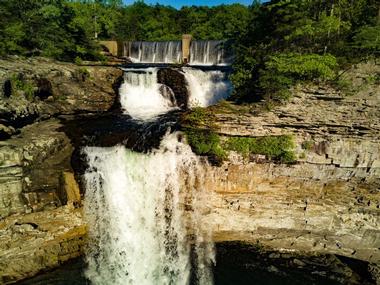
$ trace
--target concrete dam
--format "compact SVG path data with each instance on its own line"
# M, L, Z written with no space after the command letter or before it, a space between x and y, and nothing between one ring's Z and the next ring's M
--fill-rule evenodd
M191 35L183 35L182 40L180 41L125 41L121 42L111 41L103 41L99 43L105 47L112 55L129 59L133 63L175 64L204 65L212 66L215 65L231 65L233 61L233 54L230 47L230 43L225 40L192 40Z

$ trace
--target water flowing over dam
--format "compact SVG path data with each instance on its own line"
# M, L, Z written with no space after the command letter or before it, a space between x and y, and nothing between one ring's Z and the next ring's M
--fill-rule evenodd
M135 66L124 69L124 79L119 91L119 101L125 122L134 122L134 128L140 129L134 137L122 140L122 144L108 147L86 146L81 150L87 160L87 169L84 175L86 192L85 197L85 217L89 226L89 245L86 255L87 270L86 276L92 284L134 284L138 285L163 284L213 284L212 265L215 261L214 247L211 241L211 231L200 223L200 216L204 209L204 183L199 159L184 141L185 137L181 132L171 130L172 124L162 125L160 118L169 115L173 110L177 112L198 106L208 106L228 97L232 88L226 73L220 70L203 70L190 67L179 68ZM158 123L167 131L157 146L137 153L135 149L144 149L151 138L161 139L153 133ZM133 149L128 148L132 139L136 140ZM175 45L159 48L175 49ZM119 118L116 124L125 127Z
M136 42L129 42L125 48L124 54L126 57L127 53L132 61L132 62L143 63L181 63L181 42L179 41L148 42L144 41L138 41Z
M135 63L158 63L177 64L182 62L182 45L181 41L161 41L156 42L138 41L134 41L132 42L124 42L123 47L123 56L130 58L131 61ZM188 63L191 65L231 65L233 58L230 48L226 48L227 42L220 40L192 40L190 46L190 60Z

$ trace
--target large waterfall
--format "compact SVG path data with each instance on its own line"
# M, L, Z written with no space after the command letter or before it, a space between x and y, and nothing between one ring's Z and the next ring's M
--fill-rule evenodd
M86 189L85 211L89 227L90 250L87 254L88 269L86 274L93 284L114 285L134 284L138 285L169 284L189 284L190 280L196 284L213 284L210 263L214 261L213 247L209 240L210 236L206 229L201 228L197 217L202 209L202 177L197 158L188 146L179 141L179 135L175 133L165 137L161 143L161 147L148 154L138 154L119 146L108 148L87 147L84 151L87 155L89 168L85 175Z
M144 153L139 153L127 148L132 143L134 150L146 151L135 144L143 144L155 137L154 127L165 117L176 116L164 114L174 109L179 109L174 91L187 93L187 104L180 107L208 106L229 95L231 86L224 72L215 70L202 70L186 67L170 71L171 76L178 76L171 82L164 81L174 89L158 82L158 78L161 73L158 67L137 67L124 69L124 81L120 89L120 104L123 112L122 119L129 120L138 128L131 137L123 137L123 144L110 147L86 147L82 150L87 159L87 170L84 176L86 185L85 204L85 215L88 224L89 244L86 256L87 267L86 276L93 285L109 285L173 285L206 285L213 284L212 267L214 260L214 251L209 230L202 225L200 215L205 212L202 170L198 158L184 141L184 136L179 132L170 132L170 124L162 130L167 133L160 142L153 144L153 148ZM178 88L173 82L181 82L182 86Z

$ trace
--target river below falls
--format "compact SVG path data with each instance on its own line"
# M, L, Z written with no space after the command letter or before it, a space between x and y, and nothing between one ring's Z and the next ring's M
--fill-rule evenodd
M215 285L299 285L309 284L322 285L328 285L341 284L322 277L315 277L310 276L310 272L295 271L290 269L288 272L273 272L273 266L265 267L261 267L259 265L248 268L233 268L224 265L217 260L216 266L213 269ZM92 283L86 279L84 275L85 264L80 258L64 265L53 271L39 275L31 279L16 284L18 285L89 285Z

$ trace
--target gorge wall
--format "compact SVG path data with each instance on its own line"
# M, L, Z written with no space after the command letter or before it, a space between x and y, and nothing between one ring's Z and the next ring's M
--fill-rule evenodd
M264 112L247 111L237 112L220 106L215 109L217 130L221 137L240 136L254 137L292 134L296 143L296 163L284 164L268 160L258 154L245 158L234 152L229 154L229 159L220 166L203 165L206 179L206 209L202 215L202 222L212 227L215 242L236 241L267 246L282 254L298 252L304 255L335 254L368 262L369 269L379 281L380 247L380 109L380 86L372 85L352 96L346 96L329 87L312 85L296 88L289 103ZM79 188L74 179L72 156L75 145L72 135L67 132L63 118L72 119L79 113L85 116L97 112L107 112L117 104L115 88L119 83L123 73L115 67L88 66L84 69L74 65L40 60L36 61L6 60L0 62L0 83L4 86L0 106L0 116L3 140L0 144L0 283L11 283L57 266L69 259L81 255L85 244L86 226L82 218ZM379 66L368 64L353 72L352 77L358 80L368 73L379 72ZM17 81L31 82L35 99L28 101L24 93L30 91ZM37 84L41 78L45 78L47 95L37 96L43 88ZM18 86L16 92L9 93L9 84ZM13 73L18 81L10 78ZM168 76L161 76L166 82Z

